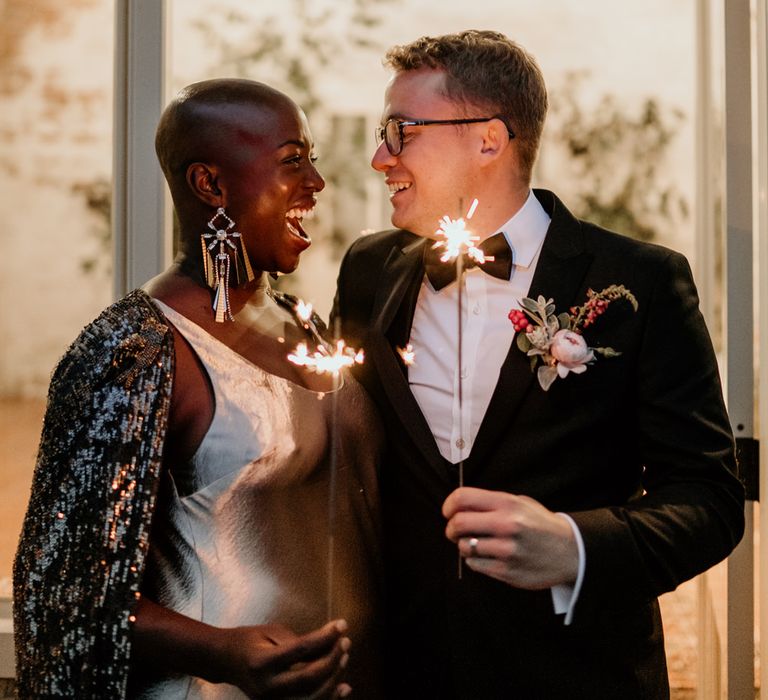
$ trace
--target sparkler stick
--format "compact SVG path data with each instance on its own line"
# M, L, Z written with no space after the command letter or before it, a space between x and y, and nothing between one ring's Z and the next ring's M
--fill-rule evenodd
M328 502L328 568L326 610L326 619L331 621L334 611L333 599L334 583L334 565L336 525L337 478L338 408L338 395L340 387L340 370L333 373L331 421L329 497ZM339 321L337 317L334 324L334 337L338 339L340 332Z
M456 258L456 277L458 285L457 308L457 334L458 396L460 426L461 434L464 435L463 390L463 320L462 316L463 274L463 255L459 254ZM464 487L464 459L463 455L464 445L462 441L461 450L461 455L458 466L458 474L459 488ZM457 559L457 571L458 579L461 580L463 575L463 559L459 551Z
M481 239L477 236L473 236L467 227L465 218L451 219L445 214L436 233L438 238L432 248L445 248L440 261L447 262L456 259L456 278L458 283L457 294L457 349L458 381L457 392L460 424L462 433L464 433L463 396L463 287L464 253L478 264L493 260L493 256L485 256L482 250L476 247L475 243ZM464 460L463 455L458 463L459 487L464 486ZM478 205L478 200L474 199L466 215L466 220L471 219ZM458 578L462 579L463 559L459 553L458 560ZM464 443L460 448L463 454Z
M337 487L338 419L338 396L341 385L341 373L344 368L364 362L364 352L347 347L344 340L340 338L339 320L337 317L334 332L336 340L331 348L321 339L311 319L312 306L299 301L294 309L295 314L303 323L304 327L311 330L318 340L317 349L310 353L306 343L299 343L293 352L288 355L288 360L297 365L306 367L310 371L319 374L330 374L332 379L331 402L330 470L329 481L328 516L327 590L326 609L327 619L332 619L333 611L335 534L336 533L337 499Z

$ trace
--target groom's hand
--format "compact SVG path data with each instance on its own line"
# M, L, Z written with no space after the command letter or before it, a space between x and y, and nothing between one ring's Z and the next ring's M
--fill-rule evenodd
M574 533L567 519L549 510L531 497L467 487L463 487L454 491L444 502L442 512L447 519L446 536L458 545L461 554L470 568L516 587L530 590L545 589L560 584L574 584L578 571L578 549Z

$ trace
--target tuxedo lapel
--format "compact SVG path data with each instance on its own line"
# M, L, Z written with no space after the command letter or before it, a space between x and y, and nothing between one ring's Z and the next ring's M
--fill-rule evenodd
M428 239L418 238L404 248L394 247L386 261L374 304L372 316L373 322L370 346L367 350L368 355L376 365L385 392L393 410L399 418L404 428L421 451L427 463L445 480L450 477L430 429L412 393L396 347L405 345L409 337L413 314L424 272L423 261L423 251Z
M534 299L541 295L548 299L554 299L558 314L581 302L576 297L583 283L584 278L593 256L585 251L580 223L552 193L544 190L534 190L535 194L551 218L550 223L528 295ZM466 466L468 474L482 466L488 453L499 438L500 434L510 423L510 418L518 411L525 396L530 390L541 391L536 380L536 373L531 371L529 358L518 349L515 337L500 371L499 379L480 427Z
M374 328L388 339L391 348L404 347L408 342L414 312L423 275L423 252L427 239L419 238L402 248L394 246L385 264L381 283L377 290L373 310Z
M540 295L554 300L558 313L569 310L572 305L585 301L576 299L584 278L593 256L585 251L581 224L551 192L535 189L535 194L552 218L532 282L528 296L535 299Z

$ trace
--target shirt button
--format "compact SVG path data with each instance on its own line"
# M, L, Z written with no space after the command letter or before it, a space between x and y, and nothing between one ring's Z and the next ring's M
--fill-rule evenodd
M463 449L465 446L465 442L463 438L458 438L455 442L455 446L459 449Z
M462 379L466 379L468 376L468 371L467 367L463 367L461 371L461 377Z
M473 314L475 315L479 315L481 312L481 308L480 303L476 303L473 308Z

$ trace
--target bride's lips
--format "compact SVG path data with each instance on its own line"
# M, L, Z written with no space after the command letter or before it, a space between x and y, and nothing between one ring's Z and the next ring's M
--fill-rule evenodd
M299 245L301 250L305 249L311 245L311 238L301 225L304 218L312 214L313 207L304 208L296 207L286 212L286 218L287 228L289 232L294 238Z

